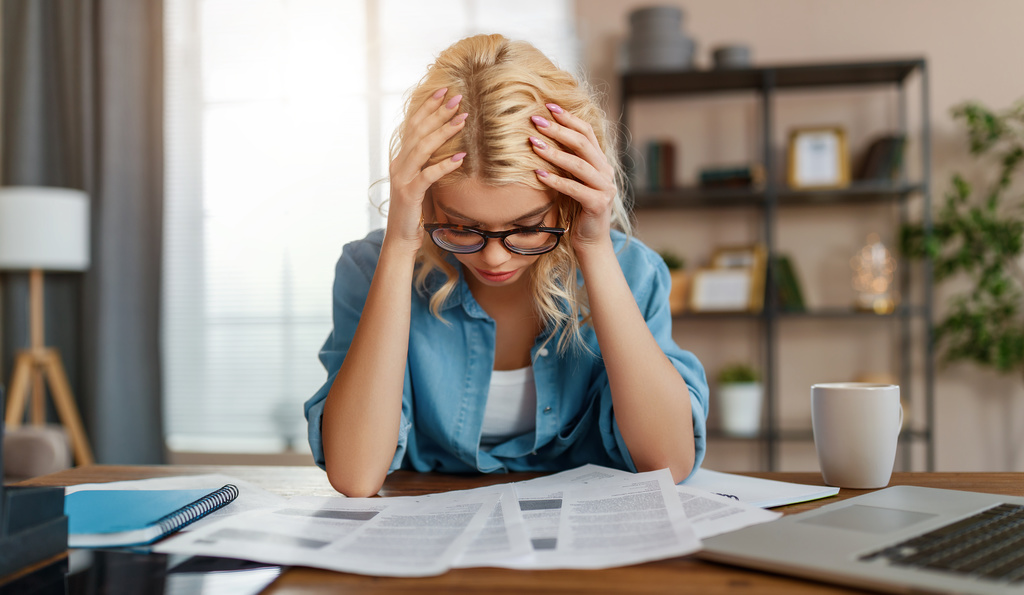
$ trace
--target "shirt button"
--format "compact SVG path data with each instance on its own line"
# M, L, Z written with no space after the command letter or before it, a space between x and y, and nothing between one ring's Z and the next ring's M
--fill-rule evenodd
M548 355L548 350L545 348L541 348L538 352L538 356L544 357Z
M533 455L537 455L537 451L532 451L531 454Z
M543 411L545 413L550 413L552 410L552 408L550 407L545 407Z

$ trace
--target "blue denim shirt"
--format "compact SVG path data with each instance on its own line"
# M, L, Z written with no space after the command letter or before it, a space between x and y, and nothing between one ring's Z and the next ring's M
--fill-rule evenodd
M565 470L589 463L637 471L615 420L608 377L592 327L586 327L583 334L592 354L574 347L559 355L556 337L545 345L546 333L538 337L531 352L537 396L536 429L482 451L480 437L495 352L495 322L475 300L463 278L441 309L444 322L429 312L429 297L413 290L409 345L398 444L389 472L399 468L450 473ZM662 258L635 238L627 242L624 234L613 230L613 240L623 272L654 337L687 384L691 403L696 451L694 470L698 468L705 454L708 389L703 367L694 355L681 349L672 339L669 303L670 277ZM333 295L334 328L318 355L328 373L327 381L305 405L309 439L316 464L325 467L321 428L325 400L354 335L381 250L383 231L377 230L361 240L346 245L337 264Z

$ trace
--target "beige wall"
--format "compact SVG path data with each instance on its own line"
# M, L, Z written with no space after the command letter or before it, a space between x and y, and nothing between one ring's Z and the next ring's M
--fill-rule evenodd
M970 98L1001 108L1024 96L1024 81L1018 61L1024 54L1024 2L1013 0L695 0L672 2L685 10L683 29L698 42L697 67L709 67L711 47L734 41L751 46L756 64L775 64L922 57L929 61L933 160L933 203L939 200L953 169L968 169L962 134L949 116L949 107ZM1004 377L962 364L939 371L936 380L938 470L1024 470L1024 384L1019 377ZM808 387L811 382L851 379L859 374L889 369L895 335L884 323L792 320L780 324L780 417L785 427L809 427ZM721 95L712 99L645 100L642 110L631 110L632 132L638 145L655 136L672 138L679 150L677 169L684 183L692 183L700 166L758 159L759 123L756 101L748 95ZM776 231L778 247L794 256L808 302L817 306L841 306L853 299L846 262L870 231L878 231L892 245L896 236L891 207L784 208ZM894 93L874 91L789 92L778 100L774 146L781 151L789 127L832 122L844 126L854 155L876 134L897 126ZM761 230L754 210L737 209L639 213L639 236L654 248L672 248L685 254L690 267L705 262L716 245L757 242ZM650 1L579 0L577 7L585 68L592 82L608 94L610 113L618 113L617 49L628 34L628 13ZM698 353L712 375L725 361L760 358L757 325L743 321L690 321L677 324L677 341ZM748 443L716 442L709 448L708 465L722 470L755 468L761 459ZM783 448L783 469L816 469L812 446L796 443ZM910 81L910 153L920 150L919 80ZM910 175L919 175L919 160L909 162ZM923 459L917 450L914 466L920 469ZM918 406L910 414L921 419L918 394ZM936 299L941 312L943 293Z

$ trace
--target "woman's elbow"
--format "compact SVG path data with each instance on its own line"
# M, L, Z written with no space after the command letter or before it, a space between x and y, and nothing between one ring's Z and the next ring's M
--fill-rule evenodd
M339 469L329 464L326 467L328 479L334 489L346 497L361 498L374 496L379 492L386 477L386 473L359 472L349 469Z
M655 460L645 461L633 460L638 472L645 472L668 468L672 476L673 482L677 484L687 478L693 472L695 461L695 455L691 452L684 452L675 457L666 457Z
M693 462L691 461L688 466L687 464L671 466L670 471L672 475L674 484L677 484L683 481L690 475L693 470Z

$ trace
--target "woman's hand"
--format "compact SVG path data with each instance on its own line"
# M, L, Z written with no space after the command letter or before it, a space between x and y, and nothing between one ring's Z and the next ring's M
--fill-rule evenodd
M562 151L538 136L529 138L535 152L547 161L570 173L576 179L567 179L547 170L537 170L537 177L547 186L577 201L582 207L581 215L575 222L575 229L571 230L577 252L595 246L610 243L610 226L613 201L616 193L615 174L599 144L590 124L574 116L555 104L546 104L554 121L538 116L530 117L538 132L568 148L571 152Z
M424 217L424 197L431 185L460 166L465 153L457 153L451 158L425 168L427 161L441 146L464 127L467 113L456 114L463 96L459 95L444 99L448 89L444 88L437 91L421 105L407 121L400 152L391 162L389 167L390 183L390 198L386 236L390 240L407 246L415 252L420 246L422 239L421 221Z

